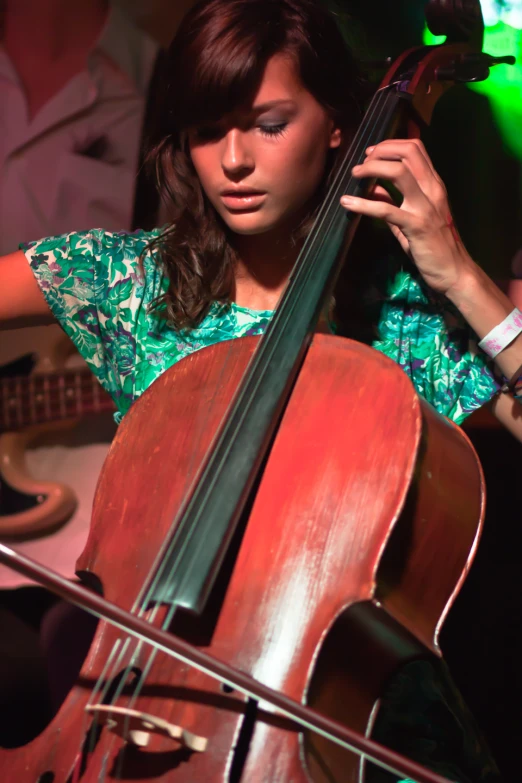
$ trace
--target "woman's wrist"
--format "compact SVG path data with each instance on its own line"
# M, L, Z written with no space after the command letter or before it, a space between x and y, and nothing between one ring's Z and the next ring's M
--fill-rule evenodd
M513 309L513 304L507 296L469 256L463 265L458 277L455 282L446 292L446 296L455 306L471 326L480 339L502 322Z
M446 292L446 296L457 308L473 330L480 341L503 322L514 311L514 305L508 297L479 266L470 259L463 266L462 271L454 286ZM518 370L522 364L522 334L519 334L496 355L494 360L498 372L506 379L511 379Z
M482 279L483 273L481 269L467 254L460 266L459 272L451 286L446 290L445 295L457 308L466 317L466 309L472 310L473 303L484 284Z

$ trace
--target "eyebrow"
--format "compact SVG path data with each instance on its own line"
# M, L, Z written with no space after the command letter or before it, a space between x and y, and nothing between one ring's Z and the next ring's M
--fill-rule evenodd
M296 106L295 102L290 99L274 99L276 100L266 102L266 103L253 106L252 111L257 114L267 111L275 107L278 107L282 105L288 105L288 107L292 108Z

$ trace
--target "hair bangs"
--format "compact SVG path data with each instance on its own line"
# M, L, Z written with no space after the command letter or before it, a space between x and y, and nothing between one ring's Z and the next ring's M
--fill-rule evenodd
M178 110L174 119L178 132L190 127L214 122L252 101L261 82L265 64L242 44L235 53L228 52L226 57L214 59L211 52L207 52L193 73L193 79L186 81L182 88L183 94L177 104Z
M215 121L242 106L248 105L254 98L261 81L266 64L272 55L285 48L285 32L275 3L273 14L248 14L244 14L245 4L231 1L225 11L221 2L215 4L220 7L220 13L212 13L213 2L204 4L204 11L207 23L202 25L197 13L191 17L192 31L180 29L171 46L169 105L171 116L171 128L178 133L190 127ZM250 9L256 10L256 3ZM266 0L268 7L271 0Z

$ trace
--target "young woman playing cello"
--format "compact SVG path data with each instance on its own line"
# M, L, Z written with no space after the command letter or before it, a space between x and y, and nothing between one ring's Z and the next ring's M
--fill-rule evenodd
M116 403L120 421L133 403L163 371L192 352L219 341L264 332L284 288L328 180L335 168L338 150L349 141L360 119L362 81L333 19L316 0L203 0L185 18L169 52L160 129L149 157L156 170L160 191L173 213L172 224L159 231L112 234L101 229L33 241L0 261L0 317L4 326L58 320ZM459 423L473 410L494 399L494 412L508 427L515 418L516 401L510 391L501 395L488 354L472 346L503 322L522 327L510 301L470 258L453 227L445 190L421 142L391 139L367 150L365 162L354 171L355 176L388 181L404 196L399 207L380 185L368 199L341 199L345 209L386 222L402 249L399 260L376 258L372 266L373 299L369 310L356 287L325 316L325 328L342 321L342 311L351 303L369 320L374 316L372 345L392 358L408 373L417 390L443 414ZM495 766L477 738L473 723L444 672L435 677L429 663L413 663L397 676L389 689L374 737L460 783L500 780ZM516 336L495 356L496 373L510 379L522 364L522 340Z

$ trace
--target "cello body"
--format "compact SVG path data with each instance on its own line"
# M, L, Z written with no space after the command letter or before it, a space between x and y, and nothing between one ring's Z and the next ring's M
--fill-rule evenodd
M480 465L465 435L418 397L406 375L390 359L359 343L328 335L314 336L248 510L244 515L217 588L201 617L178 611L168 629L236 668L364 733L370 733L384 687L398 665L419 656L440 656L437 634L468 569L477 543L484 509L484 488ZM24 748L0 751L2 779L19 783L98 783L109 781L295 783L303 781L356 783L365 779L364 763L354 754L299 731L296 725L179 661L127 639L102 620L76 684L48 728ZM185 500L259 339L251 336L204 348L179 362L155 381L130 410L116 435L98 485L90 537L76 567L87 583L100 585L106 598L130 611L135 605L181 505ZM202 752L173 737L172 726L208 740ZM110 700L125 717L114 721L95 706ZM164 623L166 606L147 609L151 623ZM110 688L110 697L95 688L97 681Z

